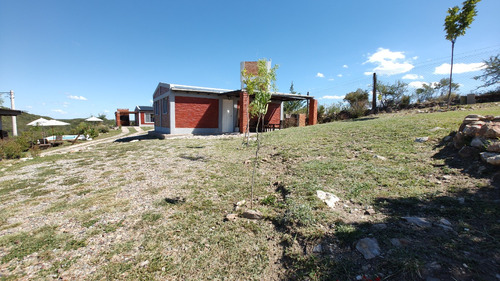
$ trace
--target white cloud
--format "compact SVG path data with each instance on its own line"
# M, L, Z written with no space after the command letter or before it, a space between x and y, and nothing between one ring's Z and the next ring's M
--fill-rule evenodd
M430 83L419 81L413 81L408 84L408 86L416 89L421 88L424 86L422 85L427 85Z
M334 78L329 78L328 81L334 81Z
M467 64L463 63L455 63L453 66L453 73L456 74L471 72L478 71L485 68L487 66L483 63L471 63ZM450 64L446 63L445 63L441 65L437 67L436 67L433 74L449 74L450 72Z
M51 111L62 114L67 114L67 112L60 109L55 109Z
M322 99L342 99L346 96L342 95L344 96L339 96L333 95L335 96L330 96L326 95L328 96L323 96Z
M415 80L419 79L423 79L424 77L420 75L414 74L407 74L403 76L402 79Z
M153 100L149 100L149 101L152 105L154 102Z
M88 99L82 96L77 96L69 95L68 98L78 100L84 100L84 101Z
M104 110L104 113L109 113L111 111L107 110Z
M337 77L343 77L343 75L342 74L338 74Z
M404 52L393 52L388 49L379 48L375 54L369 55L368 60L363 64L370 63L377 65L372 71L363 73L366 75L370 75L374 72L380 75L385 75L389 76L392 75L405 73L409 71L415 67L409 60L405 60Z
M348 65L345 64L341 67L345 68L348 68Z
M315 75L317 76L315 77L324 78L324 74L319 72Z

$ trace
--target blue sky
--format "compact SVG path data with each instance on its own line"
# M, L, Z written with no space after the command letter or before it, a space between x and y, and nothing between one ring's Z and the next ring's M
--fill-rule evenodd
M43 1L0 1L0 92L14 90L16 95L16 109L60 119L83 117L104 113L112 119L117 108L133 108L137 105L149 105L158 82L231 89L239 89L239 62L267 58L280 66L277 73L277 84L280 92L288 92L292 80L297 91L304 94L309 91L322 105L339 101L343 95L360 87L366 89L371 82L370 74L376 69L380 79L389 82L404 78L406 83L432 83L444 77L431 63L440 65L449 61L451 43L445 39L443 25L447 9L463 2L447 0L397 1L259 1L67 1L51 0ZM489 55L498 53L500 49L500 0L483 0L478 5L478 15L465 36L458 38L456 45L457 63L464 59L463 72L472 75L469 71ZM3 96L5 106L11 106L8 97Z

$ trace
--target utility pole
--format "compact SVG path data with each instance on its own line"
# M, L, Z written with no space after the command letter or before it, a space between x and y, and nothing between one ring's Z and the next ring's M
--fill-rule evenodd
M12 124L13 136L17 136L18 135L17 130L17 116L12 116ZM10 90L11 110L15 110L14 95L14 91L12 90Z
M376 73L373 73L373 88L372 105L372 113L375 114L376 112L376 94L377 80Z

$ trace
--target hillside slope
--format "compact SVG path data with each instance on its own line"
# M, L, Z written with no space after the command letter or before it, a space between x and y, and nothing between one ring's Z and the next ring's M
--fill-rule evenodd
M255 143L245 146L242 137L213 136L158 140L143 138L132 141L91 146L85 151L28 160L0 162L0 274L7 279L43 279L52 278L98 280L107 279L138 280L356 280L365 276L365 280L494 280L500 264L500 224L499 189L489 181L497 171L477 160L462 161L442 139L457 129L467 114L500 115L498 103L464 108L460 111L419 114L409 112L374 116L358 120L287 129L263 134L253 206L263 214L263 220L242 219L243 210L248 209ZM340 198L333 209L317 198L317 190L333 193ZM366 257L358 250L376 241L379 251ZM416 137L430 137L426 143L415 142ZM235 203L243 201L240 209L235 210Z

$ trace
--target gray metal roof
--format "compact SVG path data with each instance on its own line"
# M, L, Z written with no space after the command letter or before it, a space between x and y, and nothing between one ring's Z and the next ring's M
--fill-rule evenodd
M153 111L153 107L151 106L136 106L136 109L142 111Z
M233 91L233 90L214 88L202 87L194 86L190 86L174 84L170 84L170 87L172 91L183 91L192 92L211 93L220 94Z

